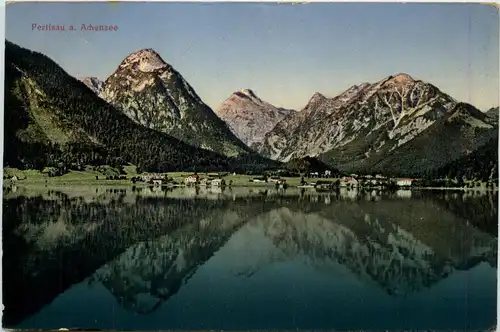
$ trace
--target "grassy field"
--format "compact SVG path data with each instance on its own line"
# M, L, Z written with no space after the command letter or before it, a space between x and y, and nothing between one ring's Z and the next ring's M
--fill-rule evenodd
M36 170L20 170L12 168L4 168L4 175L10 178L15 176L19 179L15 181L17 185L61 185L90 185L94 186L105 185L111 186L132 185L131 178L139 175L136 170L135 166L124 166L126 180L105 180L105 175L89 167L84 171L71 171L61 176L51 177ZM237 175L230 174L224 177L227 184L232 180L232 186L237 187L274 187L276 183L272 182L265 183L259 182L250 182L255 176L236 174ZM168 177L173 179L176 183L183 184L186 177L192 174L188 172L172 172L167 174ZM288 185L292 187L300 185L300 177L284 177ZM206 178L212 173L199 173L200 178ZM140 186L149 184L138 182L134 185ZM315 181L320 180L331 181L336 179L314 179ZM4 180L4 184L10 184L12 180Z
M61 176L49 177L48 175L36 170L20 170L12 168L4 168L4 175L10 178L15 175L18 179L15 184L22 185L38 185L42 184L65 185L126 185L131 184L130 178L136 175L135 168L127 167L125 168L127 180L105 180L105 175L90 168L84 171L71 171ZM11 183L11 180L4 180L5 184Z
M106 175L89 166L85 171L71 171L61 176L49 177L48 175L36 170L20 170L12 168L5 168L4 173L9 179L3 179L4 187L14 184L18 187L33 188L53 188L76 187L80 188L87 187L130 187L134 186L139 187L146 187L152 184L141 182L132 183L132 177L138 176L135 166L126 166L124 168L126 180L106 180ZM255 176L238 174L234 175L230 174L224 177L228 185L232 180L232 187L251 188L275 188L275 182L250 182ZM471 188L457 187L453 186L447 187L416 187L412 190L451 190L474 191L498 191L498 187L488 188L483 185ZM168 177L173 179L177 184L183 185L186 177L192 174L188 172L172 172L167 174ZM300 185L300 177L284 177L289 187L293 188ZM306 182L313 182L321 180L326 181L333 181L338 180L333 178L305 178ZM116 171L107 166L102 171L105 173ZM202 178L207 178L210 174L204 173L197 174ZM18 177L17 181L9 180L14 176Z

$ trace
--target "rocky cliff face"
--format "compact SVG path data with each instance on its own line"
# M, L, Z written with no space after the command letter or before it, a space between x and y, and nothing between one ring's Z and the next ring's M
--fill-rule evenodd
M171 135L194 146L218 152L227 156L235 156L249 153L248 147L236 137L222 120L217 117L214 113L200 98L180 73L162 59L158 53L151 49L144 49L131 54L124 59L113 74L106 79L102 97L107 101L124 112L129 118L142 125Z
M433 126L440 119L458 106L458 102L431 84L413 78L406 74L397 74L372 84L364 83L350 88L334 98L328 98L318 93L313 96L305 108L278 123L272 131L267 134L259 151L264 155L274 159L284 161L303 156L318 156L343 170L350 171L367 171L379 162L410 142ZM481 129L473 135L472 139L493 126L479 112L471 111L468 116L467 126Z
M251 90L247 89L243 89L234 93L227 99L223 103L216 111L217 115L228 124L233 133L243 141L248 146L254 148L258 148L263 141L266 134L274 128L276 124L294 112L293 110L278 108L262 100Z

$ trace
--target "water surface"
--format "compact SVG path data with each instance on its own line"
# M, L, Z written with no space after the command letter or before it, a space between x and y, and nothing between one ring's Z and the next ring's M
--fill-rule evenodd
M497 194L468 192L419 192L401 191L392 193L347 191L323 193L313 191L246 189L207 190L190 188L173 190L81 187L70 189L21 189L4 192L3 209L3 266L4 326L12 328L187 329L359 329L379 330L442 329L476 330L492 327L496 319L497 217Z

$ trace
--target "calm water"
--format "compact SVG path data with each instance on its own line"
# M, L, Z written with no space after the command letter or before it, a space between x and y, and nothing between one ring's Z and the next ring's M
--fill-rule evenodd
M12 328L183 329L399 329L484 329L494 326L496 319L497 227L497 194L400 191L392 194L351 192L322 193L289 190L285 192L237 189L211 192L182 189L168 191L92 188L83 187L70 190L28 190L4 191L3 210L3 278L4 326Z

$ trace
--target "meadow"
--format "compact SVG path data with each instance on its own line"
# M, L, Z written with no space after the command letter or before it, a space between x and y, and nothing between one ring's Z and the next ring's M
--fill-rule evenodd
M23 185L27 186L40 185L53 185L57 186L64 185L76 186L83 185L91 185L120 186L125 185L148 186L148 183L140 182L132 183L132 178L142 175L136 172L136 166L124 166L125 174L122 174L122 179L114 179L112 180L106 179L106 175L92 167L88 167L83 171L76 171L72 170L65 174L60 176L51 176L37 170L21 170L13 168L4 168L4 184L9 184L15 182L10 179L15 176L18 179L15 181L16 185ZM227 184L231 183L233 187L272 187L276 184L273 182L251 182L252 179L260 176L253 175L237 174L231 173L223 177ZM186 172L170 172L166 174L168 178L172 178L175 183L183 186L185 178L194 173ZM288 186L294 187L300 185L301 177L281 177L287 181ZM215 173L197 173L202 178L207 178L211 175L215 175ZM314 180L332 181L336 179L316 178Z

